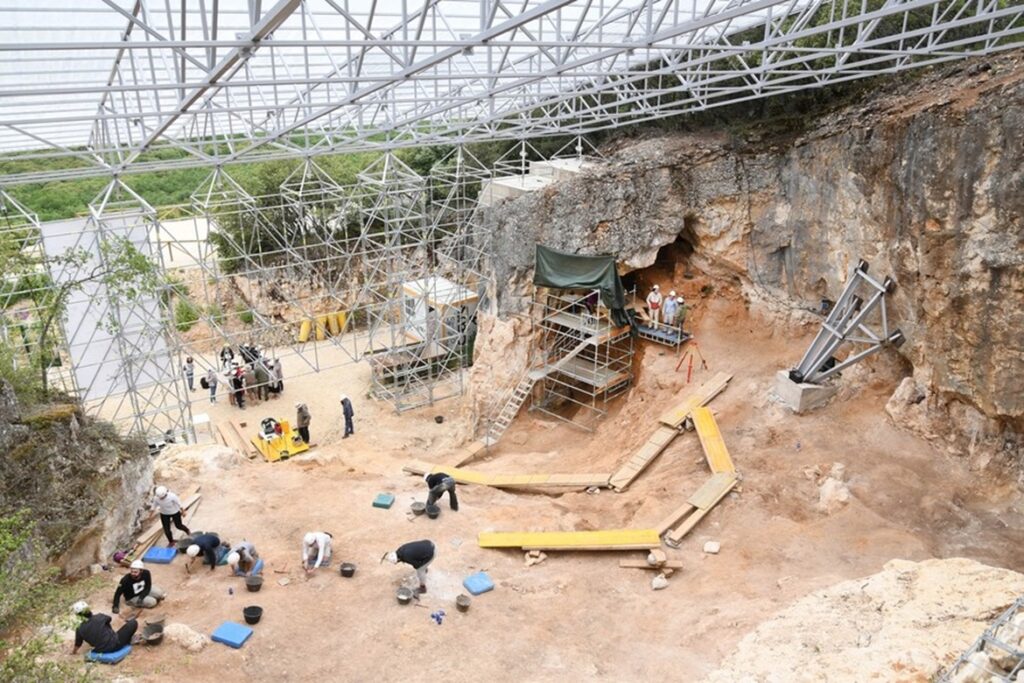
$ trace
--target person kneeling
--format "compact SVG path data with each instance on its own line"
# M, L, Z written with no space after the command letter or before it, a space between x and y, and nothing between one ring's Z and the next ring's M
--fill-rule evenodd
M188 546L186 553L190 559L185 565L186 571L190 573L192 565L197 557L202 553L204 557L204 562L209 564L211 571L215 569L218 561L218 552L221 542L218 536L213 533L206 533L195 537L192 544Z
M145 569L144 564L141 560L134 560L130 566L130 572L122 577L114 596L112 610L113 614L118 614L120 610L120 601L123 596L129 606L139 608L153 608L166 597L165 591L153 586L150 570Z
M231 553L227 556L227 562L232 568L236 576L247 576L252 575L256 567L259 556L253 544L244 540L233 548Z
M302 559L303 567L307 573L312 573L316 568L329 566L332 554L332 534L325 532L307 532L303 538Z

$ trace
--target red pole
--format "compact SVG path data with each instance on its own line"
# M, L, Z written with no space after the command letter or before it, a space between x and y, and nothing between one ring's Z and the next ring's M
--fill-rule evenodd
M687 384L689 384L691 380L692 375L693 361L693 356L694 355L690 354L689 358L687 378Z

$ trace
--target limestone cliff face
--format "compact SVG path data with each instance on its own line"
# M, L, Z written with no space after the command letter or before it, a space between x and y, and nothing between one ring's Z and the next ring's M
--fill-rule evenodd
M1024 56L1018 52L989 62L964 64L905 83L859 104L822 116L798 138L755 133L743 139L710 133L668 136L624 146L600 168L486 211L486 219L493 231L498 305L503 313L520 309L531 269L535 241L576 253L616 253L627 271L653 264L659 249L681 237L694 246L693 266L736 285L753 306L781 321L814 307L823 296L835 297L859 257L870 261L872 274L892 276L899 284L889 311L908 339L900 352L914 369L889 403L895 420L979 457L1002 454L1021 459L1024 428L1024 134Z
M85 571L90 564L103 561L131 538L153 480L153 462L144 443L126 442L107 424L84 417L77 406L60 404L27 411L21 411L8 383L0 382L0 462L0 515L27 508L36 524L39 539L66 575L74 575Z

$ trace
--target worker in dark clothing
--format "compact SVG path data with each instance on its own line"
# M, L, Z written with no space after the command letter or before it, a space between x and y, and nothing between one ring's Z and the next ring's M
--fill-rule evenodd
M120 601L123 596L129 606L142 608L151 608L156 607L158 603L166 597L165 591L153 586L150 571L144 568L144 563L140 560L134 560L130 566L130 572L122 577L114 596L112 610L113 614L118 614L120 609Z
M443 495L447 491L449 495L450 508L454 511L458 511L458 503L455 490L456 486L455 480L450 476L443 472L439 472L425 475L424 479L429 489L427 501L427 506L434 505Z
M121 628L115 632L111 626L111 616L101 613L93 614L86 602L80 600L72 608L73 612L83 620L75 632L75 642L71 654L76 654L83 643L88 643L96 653L113 653L130 644L138 628L138 622L134 619L127 620Z
M346 394L342 394L340 400L340 401L345 422L345 428L343 438L348 438L348 436L354 434L354 427L353 422L354 412L351 401Z
M187 548L186 553L190 559L186 567L187 572L192 570L190 568L196 557L202 553L204 557L204 562L210 564L211 571L216 567L218 559L217 552L220 546L221 542L217 534L211 533L206 533L195 537L191 545Z
M309 427L311 422L311 415L309 410L305 403L295 402L296 412L296 427L300 437L304 443L308 444L310 441Z
M411 565L415 569L419 584L418 592L422 594L427 592L425 577L428 570L428 566L435 557L435 544L429 540L421 540L402 545L395 551L387 553L381 558L395 564L400 562Z

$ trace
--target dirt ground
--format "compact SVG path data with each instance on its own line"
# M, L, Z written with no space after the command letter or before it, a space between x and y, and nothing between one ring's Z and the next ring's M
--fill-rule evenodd
M775 372L796 362L813 329L780 329L749 315L737 299L716 297L700 302L694 332L710 368L696 368L691 388L720 370L735 375L728 389L711 403L742 480L742 489L723 500L669 557L685 564L663 592L650 589L651 572L618 568L618 559L642 553L552 553L543 564L527 568L519 551L484 550L476 546L476 533L486 530L564 530L650 526L685 500L709 475L696 434L683 434L626 492L514 493L483 487L459 487L460 511L444 509L439 519L407 518L408 504L427 495L421 478L402 474L402 464L411 458L442 461L453 446L459 411L458 398L399 416L366 397L366 365L349 366L287 381L283 399L244 411L251 430L266 415L291 416L298 399L310 404L315 450L283 463L248 462L189 481L163 482L179 489L201 483L203 499L192 528L217 531L227 540L251 539L269 564L263 591L252 595L223 568L186 575L181 557L169 566L152 566L154 581L171 595L158 611L207 635L224 620L242 621L242 607L256 603L266 610L250 641L239 651L214 643L193 655L172 644L137 649L120 666L98 672L152 682L182 675L202 681L413 680L697 680L712 672L747 632L800 597L836 582L877 572L888 560L962 556L1014 570L1024 566L1024 523L1015 489L891 425L883 408L894 380L867 372L849 373L840 399L810 415L796 416L768 399ZM471 466L486 471L611 472L656 428L656 416L687 393L685 367L677 372L675 352L653 345L644 348L638 385L615 401L593 435L524 409L497 449ZM432 538L439 550L428 576L429 591L418 606L399 606L393 593L410 571L378 562L383 552L418 538ZM817 511L818 487L804 470L844 462L852 495L849 505L830 516ZM298 566L302 533L323 529L335 535L334 566L307 579ZM453 604L464 577L482 568L496 581L495 591L474 598L469 613L457 613ZM356 409L356 435L342 441L338 392L349 391ZM118 576L110 575L109 590L90 596L96 609L107 611ZM387 490L397 497L391 510L372 508L373 496ZM215 421L242 415L222 401L209 412ZM356 577L347 580L336 573L341 560L357 564ZM703 555L701 546L710 539L722 542L720 555ZM440 626L429 617L438 608L447 613Z

